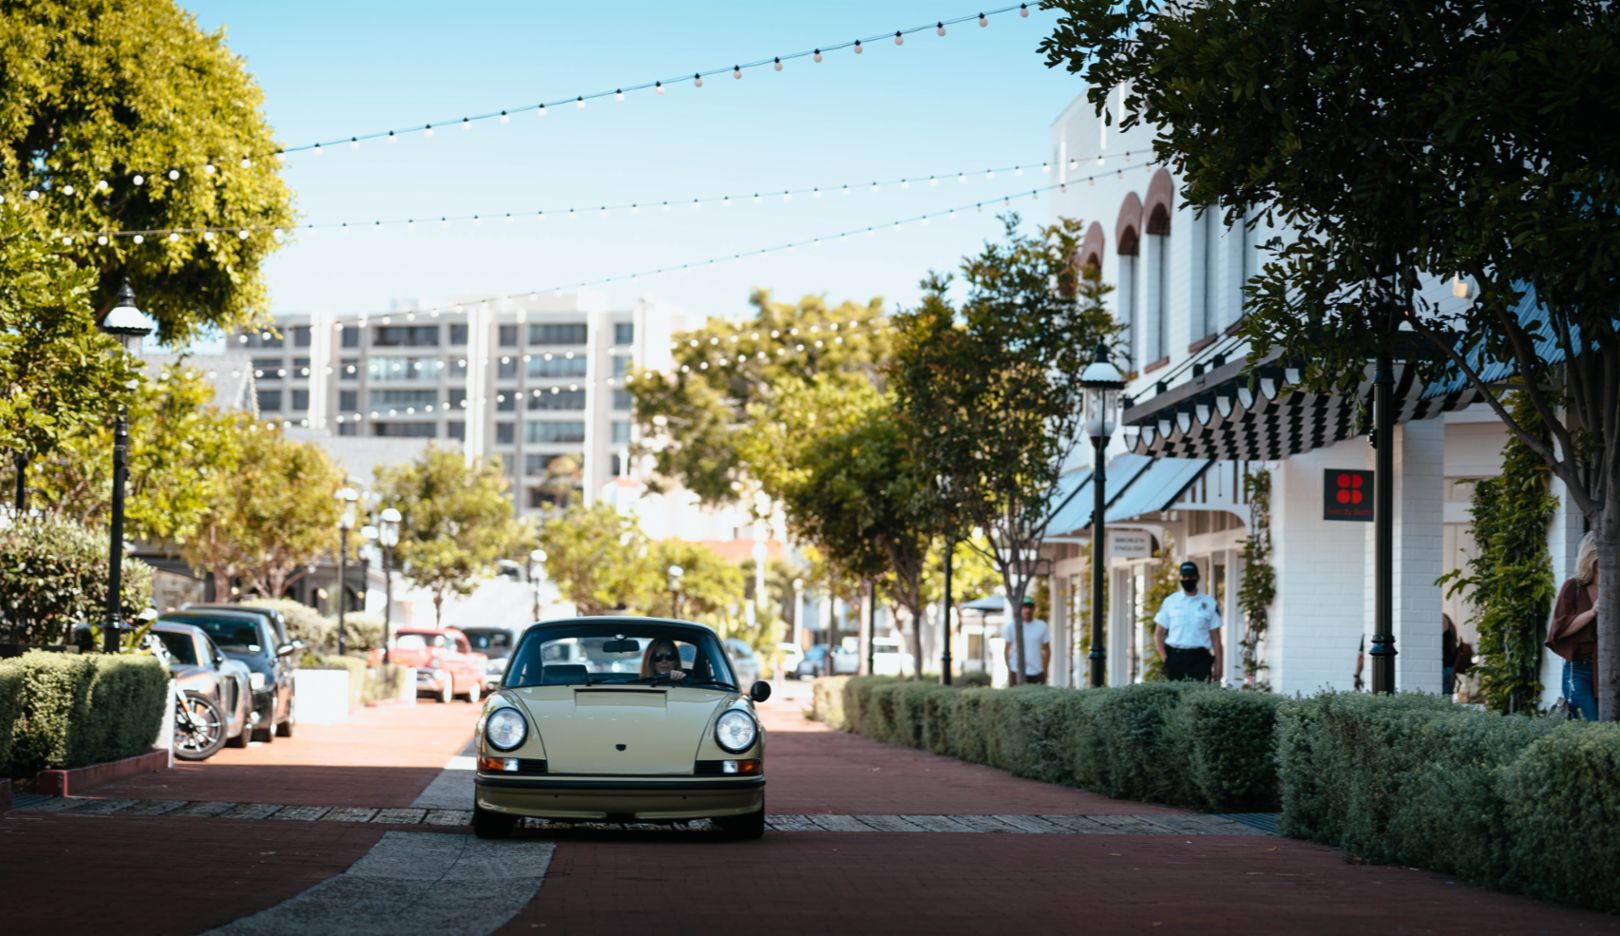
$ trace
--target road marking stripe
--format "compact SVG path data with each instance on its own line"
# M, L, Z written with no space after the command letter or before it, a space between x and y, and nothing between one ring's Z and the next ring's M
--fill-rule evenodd
M542 884L556 845L545 841L485 841L474 837L390 831L343 873L322 882L281 903L210 932L232 936L300 936L311 933L343 933L347 936L393 935L402 931L437 933L488 933L500 927L532 900Z

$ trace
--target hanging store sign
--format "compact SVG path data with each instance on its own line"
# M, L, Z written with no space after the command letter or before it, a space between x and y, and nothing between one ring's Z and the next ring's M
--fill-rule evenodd
M1324 520L1370 522L1374 520L1374 475L1373 471L1359 470L1326 469L1325 474L1324 497Z
M1152 535L1148 531L1127 529L1108 529L1107 534L1107 555L1109 559L1140 559L1149 558L1153 555L1154 543Z

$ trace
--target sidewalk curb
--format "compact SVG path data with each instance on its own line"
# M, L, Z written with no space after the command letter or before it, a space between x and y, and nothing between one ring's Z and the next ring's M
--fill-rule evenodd
M100 785L133 776L168 769L168 752L160 750L153 751L120 760L70 769L40 771L36 783L36 792L47 796L64 797L80 793Z

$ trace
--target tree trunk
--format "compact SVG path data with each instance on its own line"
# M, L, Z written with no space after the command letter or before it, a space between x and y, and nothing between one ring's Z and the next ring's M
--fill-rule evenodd
M14 500L14 516L21 518L27 509L27 496L26 473L29 462L27 455L22 453L17 453L14 457L14 464L16 472Z
M1620 721L1620 599L1616 589L1620 586L1620 503L1615 500L1620 491L1620 465L1609 465L1604 509L1595 518L1595 524L1598 558L1598 595L1594 625L1597 629L1598 643L1595 692L1600 721Z
M443 589L434 589L433 594L433 598L435 614L435 624L436 628L442 628L442 606L444 598L444 594Z

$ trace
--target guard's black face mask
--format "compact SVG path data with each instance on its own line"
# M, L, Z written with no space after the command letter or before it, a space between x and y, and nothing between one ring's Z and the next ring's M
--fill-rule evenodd
M1200 580L1196 578L1180 578L1180 584L1184 591L1191 592L1195 591Z

